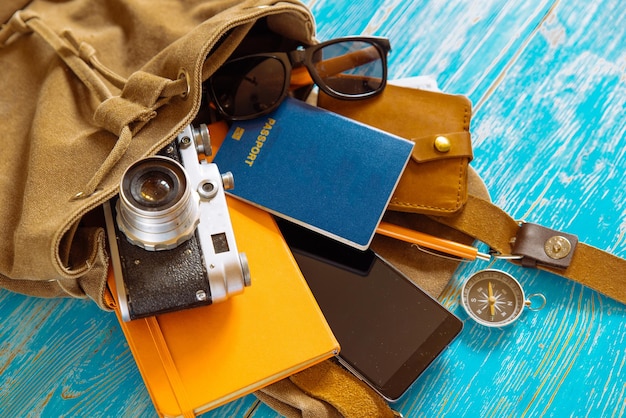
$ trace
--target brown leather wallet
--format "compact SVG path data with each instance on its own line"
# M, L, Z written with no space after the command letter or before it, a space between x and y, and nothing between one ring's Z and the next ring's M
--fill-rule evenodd
M461 209L467 200L467 177L468 165L473 157L469 128L471 117L471 103L467 97L463 96L391 85L387 85L382 94L369 99L354 101L337 100L320 92L318 106L413 141L415 145L411 157L388 206L392 210L441 216L452 215Z

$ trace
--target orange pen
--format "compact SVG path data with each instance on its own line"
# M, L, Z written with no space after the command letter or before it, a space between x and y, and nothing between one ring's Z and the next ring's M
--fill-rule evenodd
M377 233L383 235L410 243L447 254L469 260L481 259L487 261L491 259L490 254L479 252L477 248L427 234L386 222L382 221L376 230Z

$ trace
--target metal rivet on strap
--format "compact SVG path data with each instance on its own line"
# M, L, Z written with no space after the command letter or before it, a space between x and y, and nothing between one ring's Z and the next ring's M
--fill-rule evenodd
M443 136L439 136L435 138L434 145L435 149L440 152L445 153L449 152L451 148L451 143L449 139L447 137Z
M555 260L560 259L567 257L570 252L572 247L570 241L566 238L562 236L553 236L547 240L544 245L544 250L547 256Z

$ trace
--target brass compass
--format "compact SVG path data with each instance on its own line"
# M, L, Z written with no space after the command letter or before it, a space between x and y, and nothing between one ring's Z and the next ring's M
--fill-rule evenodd
M515 278L504 271L492 269L486 269L473 274L463 285L461 293L461 302L468 315L479 324L490 327L502 327L510 324L517 320L522 314L524 307L534 310L540 310L546 305L546 298L541 294L530 295L527 301L523 288ZM538 306L533 306L532 299L538 299Z

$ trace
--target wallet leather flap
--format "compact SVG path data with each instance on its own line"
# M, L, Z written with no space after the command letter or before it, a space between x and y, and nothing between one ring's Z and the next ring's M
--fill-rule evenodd
M415 161L419 163L441 159L456 158L468 158L468 162L473 159L473 155L470 132L465 131L460 132L453 132L434 135L430 135L418 138L410 138L415 144L411 157Z

